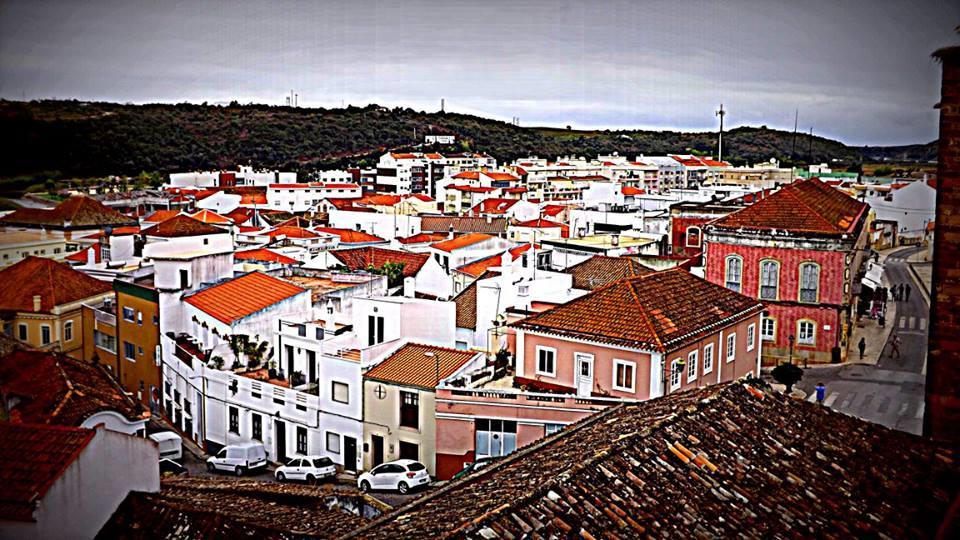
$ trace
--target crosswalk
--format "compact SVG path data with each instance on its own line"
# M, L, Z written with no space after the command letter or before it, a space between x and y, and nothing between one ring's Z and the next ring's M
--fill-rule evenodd
M919 330L921 331L926 330L927 324L927 318L923 317L907 316L899 316L897 324L897 328L901 330Z
M884 416L891 413L891 408L894 404L893 397L885 396L878 400L875 393L841 392L829 392L824 400L823 405L838 411L843 412L870 420L875 416ZM897 407L895 416L899 418L908 418L923 419L924 403L922 399L902 400ZM812 391L806 400L811 403L816 403L816 393Z

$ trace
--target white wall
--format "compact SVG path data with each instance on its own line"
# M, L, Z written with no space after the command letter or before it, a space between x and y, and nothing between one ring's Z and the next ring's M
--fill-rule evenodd
M412 236L421 232L421 218L415 215L389 214L384 214L372 212L359 212L339 210L332 207L328 214L330 227L362 231L389 240L399 237Z
M218 192L203 199L196 203L197 209L207 209L222 215L230 212L239 207L242 197L238 195L222 192Z

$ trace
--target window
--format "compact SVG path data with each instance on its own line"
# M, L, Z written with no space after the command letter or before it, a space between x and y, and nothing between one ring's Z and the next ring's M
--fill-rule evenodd
M818 302L819 286L819 279L820 267L815 263L807 263L800 264L800 281L799 302L814 303Z
M556 350L552 348L537 346L537 360L536 373L551 376L555 376L556 360Z
M747 340L746 347L747 351L752 351L755 346L755 335L756 327L755 323L751 323L753 324L748 325L747 332Z
M635 392L635 363L622 360L614 359L614 373L613 388L620 391Z
M327 431L326 434L326 450L331 453L336 454L340 454L341 450L341 440L340 435L334 432Z
M692 351L688 354L687 367L687 382L690 383L695 381L697 377L698 371L698 351Z
M736 352L736 334L731 332L726 338L726 361L730 362L734 360Z
M135 345L129 342L124 341L123 344L124 354L124 358L135 361Z
M671 361L670 376L670 389L673 390L679 389L681 384L682 368L682 364L680 358Z
M415 429L419 429L419 395L415 392L400 391L401 400L400 409L400 427L407 427Z
M45 345L51 343L51 333L49 325L41 325L41 344Z
M760 267L760 299L773 300L777 299L778 294L779 272L779 262L771 260L766 260L761 262Z
M134 322L135 310L129 307L122 307L122 315L124 320L130 322Z
M726 257L725 281L727 288L736 292L741 292L742 270L742 265L743 261L741 257L734 255Z
M345 383L336 381L332 381L331 386L331 399L336 402L347 404L349 403L349 386Z
M303 455L308 455L308 444L307 429L302 426L296 426L296 453Z
M262 416L256 413L251 413L251 438L254 440L261 441L263 440L262 433Z
M404 441L399 441L399 447L400 459L420 460L419 451L419 446L415 443ZM411 464L411 470L414 470Z
M28 328L26 324L21 323L18 327L18 336L19 340L23 341L27 341L28 337Z
M73 337L73 321L68 321L64 323L64 341L72 341Z
M813 321L807 320L800 320L797 324L798 327L797 332L797 343L801 345L815 345L815 337L816 325Z
M185 289L189 287L189 271L184 269L179 270L180 284L180 289Z
M765 341L774 341L776 336L776 320L768 317L763 317L761 324L761 339Z
M230 406L229 409L229 431L235 434L239 434L239 412L237 408Z
M143 316L142 312L138 311L137 314L137 324L140 326L144 325L143 324Z
M368 315L368 345L375 345L384 342L384 317L380 316Z
M686 241L685 243L686 247L701 247L701 231L699 227L692 227L687 227L686 234Z
M475 458L503 456L512 453L516 448L517 421L494 419L477 419L475 423Z
M703 373L706 374L711 373L713 368L714 350L714 343L709 343L704 348L704 356Z
M564 426L563 424L545 424L545 435L550 435L554 433L558 432L562 430Z

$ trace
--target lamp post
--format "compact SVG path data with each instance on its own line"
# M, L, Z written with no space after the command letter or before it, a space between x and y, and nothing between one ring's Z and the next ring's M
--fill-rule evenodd
M793 349L795 340L795 336L791 333L788 338L789 344L789 362L792 366L792 361Z

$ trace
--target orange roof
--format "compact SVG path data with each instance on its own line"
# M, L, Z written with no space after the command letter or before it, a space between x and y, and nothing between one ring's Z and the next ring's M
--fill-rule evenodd
M443 251L450 252L465 247L486 241L495 237L481 233L470 233L433 244L430 247Z
M180 214L180 210L158 210L143 218L142 219L143 222L149 222L154 224L163 222L176 216Z
M489 193L494 191L498 188L488 187L478 187L466 185L454 185L456 186L451 186L447 189L452 189L465 192L480 193Z
M240 205L264 205L268 204L268 201L265 192L262 191L258 192L245 192L241 193L241 198Z
M234 257L235 260L251 260L263 262L274 262L282 264L299 264L297 260L265 248L254 249L235 252Z
M269 184L269 189L308 189L311 185L304 183L278 183L274 184Z
M549 217L553 217L558 215L564 211L568 207L561 205L547 205L543 207L543 208L541 213Z
M285 226L281 225L266 233L267 237L274 238L281 235L290 238L314 238L319 236L319 235L307 229L294 226Z
M458 179L464 179L475 180L479 179L480 171L465 171L457 174L452 177Z
M501 181L514 181L519 180L519 178L509 173L499 172L484 172L483 174L488 177L494 180Z
M190 216L193 218L208 224L232 224L231 220L208 209L204 209Z
M360 231L339 228L325 227L316 228L317 231L335 235L339 237L341 244L376 243L386 242L386 240L380 237Z
M17 311L34 312L34 296L40 296L40 312L49 313L57 306L82 300L112 291L112 284L96 279L74 269L64 263L45 258L30 256L0 271L0 311Z
M252 272L203 289L185 298L186 302L226 324L230 324L267 308L279 302L308 291L308 290L284 280L259 272Z
M370 267L381 268L388 262L403 264L402 274L406 277L415 276L430 258L429 253L415 253L371 246L342 250L333 250L328 253L340 261L351 271L364 270Z
M433 389L442 380L452 375L480 353L441 347L409 343L400 348L364 375L366 379L401 385Z
M478 278L491 268L500 266L502 255L507 252L503 252L468 263L456 268L456 271ZM529 250L531 245L527 243L512 248L508 251L511 256L511 260L516 260L520 255Z
M359 189L359 185L355 183L321 183L318 182L309 184L313 187L318 187L324 189Z
M410 153L391 153L391 156L395 159L401 160L404 159L415 159L418 157L416 154Z
M646 193L644 189L642 189L630 186L623 186L621 190L624 195L628 196L641 195Z
M506 212L520 200L516 199L495 198L488 198L476 204L470 211L472 213L503 214Z
M566 225L556 222L541 218L531 220L517 223L513 226L519 227L542 228L561 228L566 227Z
M66 260L83 263L87 263L88 259L88 254L92 253L94 258L94 263L101 263L101 251L99 243L98 243L65 257ZM100 235L92 235L96 237Z
M196 236L214 234L223 234L227 232L223 229L214 226L200 221L189 216L181 214L150 227L142 231L144 235L148 236L165 237L179 237Z
M20 208L9 214L0 218L0 224L9 224L70 229L136 224L136 220L130 218L94 199L84 196L72 196L52 209L28 208Z
M402 244L406 245L410 244L431 243L441 241L447 238L447 235L443 233L421 233L404 238L399 238L398 241Z
M696 277L680 267L614 282L591 293L547 311L530 316L511 325L518 328L596 342L663 352L673 351L713 333L725 326L755 314L764 308L759 301Z
M430 159L443 159L443 155L436 153L428 153L424 156Z

